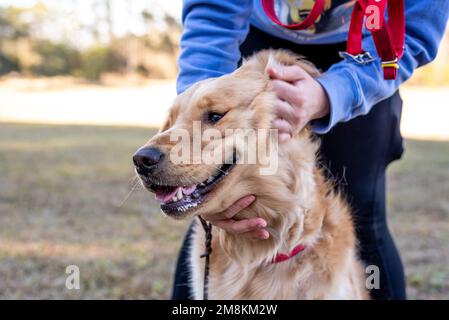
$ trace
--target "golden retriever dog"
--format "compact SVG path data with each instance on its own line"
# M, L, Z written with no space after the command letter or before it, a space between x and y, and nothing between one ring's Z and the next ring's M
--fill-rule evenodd
M243 143L229 143L234 137L236 129L269 130L275 116L273 106L276 96L272 88L266 71L267 67L275 64L300 66L313 76L318 76L319 72L314 66L297 56L282 50L265 50L249 58L233 73L217 78L201 81L177 97L161 130L150 141L137 151L133 158L136 170L145 188L154 192L163 212L173 218L182 219L199 215L206 217L223 211L245 195L255 195L256 201L236 215L235 219L258 217L265 219L270 237L266 240L254 240L216 228L212 229L212 252L210 259L208 294L211 299L368 299L363 266L357 257L356 240L350 210L344 199L334 188L317 165L317 152L320 144L307 127L287 142L268 148L277 152L277 170L271 174L260 174L264 165L258 160L253 163L241 163ZM211 140L200 138L199 152L208 147L218 151L231 148L226 159L222 157L222 163L211 165L199 161L187 163L174 163L170 157L179 145L179 131L190 134L189 142L193 142L196 124L201 124L200 135L211 129L220 133L211 146ZM204 260L199 257L204 251L205 236L201 225L195 221L190 258L192 274L191 282L195 299L203 299ZM274 133L264 136L257 135L257 139L273 142Z

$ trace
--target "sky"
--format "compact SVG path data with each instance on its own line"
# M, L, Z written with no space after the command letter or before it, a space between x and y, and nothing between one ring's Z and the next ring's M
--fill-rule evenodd
M81 26L93 25L98 16L102 14L101 7L96 13L93 9L93 5L97 2L102 2L102 0L41 0L50 9L48 10L59 13L48 17L44 32L46 36L52 39L59 40L62 38L68 39L78 46L81 47L89 46L93 40L89 32L83 32ZM162 10L180 21L182 1L180 0L111 0L114 31L114 35L121 36L128 33L139 35L143 35L147 31L141 19L141 11L146 10L156 14ZM17 7L32 7L40 0L0 0L0 6L6 6L13 5ZM107 32L106 25L96 25L102 30L106 36Z

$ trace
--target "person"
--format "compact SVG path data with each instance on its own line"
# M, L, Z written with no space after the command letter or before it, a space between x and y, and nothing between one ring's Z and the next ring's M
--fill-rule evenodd
M387 166L402 155L403 147L400 126L402 102L398 89L400 85L410 78L415 69L428 63L435 58L447 23L449 8L449 1L437 0L430 2L425 0L405 1L405 13L407 21L405 49L396 80L384 80L381 66L371 34L364 30L363 48L376 59L372 63L361 64L349 59L341 60L339 52L345 51L347 34L354 1L325 0L325 9L313 26L305 30L294 31L277 26L265 15L260 0L184 0L182 16L183 28L177 85L179 94L198 81L232 72L237 68L242 59L262 49L277 48L287 49L306 57L324 72L315 80L297 66L271 68L269 72L273 86L278 98L274 106L278 118L273 123L273 127L278 129L281 144L308 124L322 138L320 163L345 192L353 210L356 231L360 246L360 255L365 264L377 266L380 272L380 286L371 290L371 298L376 299L406 299L403 265L387 224L385 200L385 179ZM255 199L253 195L247 195L219 215L219 219L211 221L209 216L202 216L217 227L262 241L270 236L265 228L266 222L258 218L237 221L232 218L240 210L250 205ZM313 0L275 0L276 14L283 23L297 23L306 17L313 5ZM187 249L189 245L189 229L179 255L173 289L172 299L187 299L191 296L188 284L189 272L187 261Z

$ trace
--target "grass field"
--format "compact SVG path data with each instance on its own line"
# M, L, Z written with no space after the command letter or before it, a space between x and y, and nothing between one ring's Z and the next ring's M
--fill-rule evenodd
M134 299L168 298L176 256L187 222L176 222L162 216L148 192L137 190L121 205L132 185L131 153L155 132L149 129L125 127L27 125L2 123L0 127L0 298L63 298ZM449 299L449 142L412 141L408 140L404 160L393 165L389 173L388 201L390 224L402 253L407 272L409 298ZM65 267L71 264L79 265L81 274L81 290L66 290L65 285Z

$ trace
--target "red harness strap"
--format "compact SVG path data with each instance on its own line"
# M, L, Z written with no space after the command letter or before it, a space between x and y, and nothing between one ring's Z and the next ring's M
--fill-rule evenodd
M404 50L405 32L405 9L404 0L358 0L355 4L351 19L347 43L347 53L357 60L358 61L363 61L363 59L356 59L362 57L365 53L362 47L362 35L364 20L367 8L377 7L378 12L379 26L372 27L366 26L372 33L378 54L381 59L382 67L384 71L384 78L387 80L396 79L399 67L398 62L402 58ZM324 0L315 0L315 3L309 15L301 23L295 24L283 24L277 17L274 8L274 0L261 0L263 8L267 16L275 23L283 27L293 30L305 29L313 25L321 14L324 8ZM384 17L388 1L388 23L385 23Z
M351 19L350 27L348 35L347 48L347 53L353 56L357 56L363 54L362 43L362 35L363 23L367 8L370 6L376 6L379 14L379 18L380 22L378 28L368 28L372 33L378 54L381 59L382 67L384 71L384 79L389 80L396 79L399 67L398 62L402 57L404 52L405 30L405 13L404 0L388 0L388 24L384 20L384 15L387 4L387 0L358 0L355 4Z
M299 245L295 247L290 253L286 254L279 253L273 258L272 263L279 263L287 260L295 256L301 252L305 249L305 247L301 245Z

